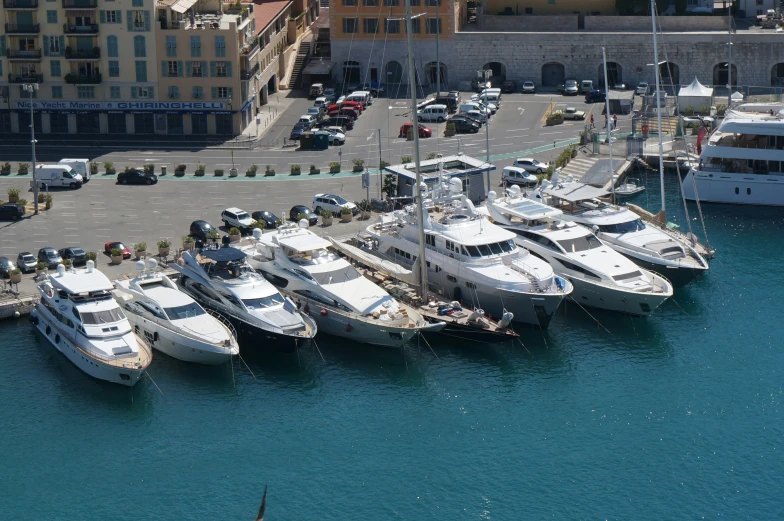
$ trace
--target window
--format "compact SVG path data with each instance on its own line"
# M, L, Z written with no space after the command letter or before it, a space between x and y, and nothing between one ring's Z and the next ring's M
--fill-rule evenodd
M418 6L421 4L421 0L410 0L410 5L413 7Z
M142 83L147 82L147 72L146 61L135 61L135 75L137 83Z
M218 61L216 62L215 63L215 70L216 68L215 76L220 77L227 77L227 62L225 61Z
M164 308L164 311L170 320L178 320L197 317L205 314L205 312L199 305L194 302L176 307Z
M61 52L61 42L60 38L56 37L49 37L49 50L50 56L59 56Z
M151 87L131 87L131 97L136 98L145 99L154 97L154 89Z
M434 7L442 5L441 4L441 0L426 0L426 6L430 7Z
M384 6L390 7L399 6L399 0L384 0Z
M61 65L59 60L51 60L50 63L50 75L53 77L60 77L61 75Z
M225 36L215 36L215 42L214 40L215 48L215 57L225 57L226 53Z
M118 77L120 76L119 67L119 61L113 60L115 61L110 61L108 62L109 68L109 77Z
M231 93L232 89L229 87L213 87L213 97L217 99L227 99L231 97Z
M177 52L176 51L176 36L166 36L166 53L167 57L176 57Z
M366 18L363 20L364 24L364 32L367 34L378 34L378 18Z
M77 97L80 99L95 99L95 87L89 86L78 86L77 91Z
M592 249L601 247L601 242L592 234L581 237L578 237L570 239L566 239L558 241L561 247L568 253L572 253L586 251Z
M118 42L117 36L111 35L107 37L107 51L108 57L119 57ZM144 37L139 37L143 40Z
M143 0L132 0L132 6L135 7L143 7Z
M631 233L644 230L645 225L640 218L635 220L616 224L602 225L599 226L600 231L606 233L618 234Z
M120 99L121 95L121 88L116 86L112 86L111 88L110 86L110 98L113 99Z
M179 87L177 86L169 86L168 89L168 98L171 99L179 99Z
M134 56L138 58L142 57L146 57L146 41L144 36L138 35L134 37Z
M431 234L426 234L426 245L430 246L435 247L435 235Z
M358 5L357 0L343 0L343 6L356 6Z
M202 77L203 73L202 62L200 61L194 61L190 63L190 76L195 77Z
M200 36L190 36L190 51L192 57L201 57L201 40Z
M440 18L428 18L426 21L426 26L427 34L441 34L441 22Z
M52 98L55 99L62 99L63 95L62 88L61 86L52 86Z
M57 23L57 11L55 10L48 10L46 11L47 17L47 23Z
M355 18L343 18L343 32L346 34L354 34L358 32L358 20Z
M363 6L368 7L374 7L378 6L378 0L363 0Z
M169 62L164 62L168 65L165 69L166 74L165 75L169 77L176 77L180 75L179 72L178 61L167 61Z
M203 99L204 97L203 91L203 87L199 86L195 86L193 87L192 88L192 97L195 99Z
M146 31L147 29L146 19L149 17L149 14L144 11L139 10L131 11L132 15L132 30L137 31Z
M395 20L387 19L386 22L387 26L386 27L386 34L400 34L400 20Z
M412 28L412 34L420 34L421 32L421 23L419 18L415 18L411 20Z
M119 23L118 11L110 10L109 11L105 11L105 23Z

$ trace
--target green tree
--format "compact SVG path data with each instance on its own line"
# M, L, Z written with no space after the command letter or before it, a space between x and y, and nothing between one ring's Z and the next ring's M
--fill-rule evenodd
M396 180L394 174L386 174L384 177L382 187L382 191L390 198L395 196L397 189Z

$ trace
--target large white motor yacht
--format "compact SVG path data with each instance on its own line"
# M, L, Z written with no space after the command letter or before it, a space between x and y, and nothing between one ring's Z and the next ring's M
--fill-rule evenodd
M490 192L485 208L494 222L517 234L516 243L550 263L556 273L569 279L574 287L571 297L577 303L602 309L635 315L648 316L673 293L672 285L662 277L639 267L630 260L612 249L595 236L591 230L579 224L562 220L563 212L523 196L518 186L512 186L507 191L506 197L498 198L494 192Z
M272 233L262 234L260 229L254 230L254 235L242 249L248 256L249 264L294 301L316 321L320 332L351 339L358 342L390 347L401 347L429 324L414 308L396 300L383 289L364 277L354 266L331 250L333 244L306 229L307 223L299 225L284 225Z
M708 262L689 241L681 239L682 235L673 233L645 222L636 214L626 207L609 204L598 198L609 196L608 191L568 179L564 182L559 181L555 184L545 180L533 191L528 193L527 197L547 204L563 211L562 219L590 227L601 240L620 253L624 254L640 266L664 276L676 287L685 285L709 270Z
M188 362L215 365L229 361L230 357L240 352L233 329L229 323L208 313L191 297L178 289L169 277L155 270L157 264L154 259L147 259L147 266L140 260L137 264L138 276L132 279L114 281L114 297L123 308L136 333L143 336L152 347L174 358Z
M491 223L477 212L472 202L461 193L462 187L459 179L445 180L442 176L425 202L424 226L429 287L447 296L482 309L491 316L499 318L506 312L514 313L514 321L546 327L563 299L571 293L573 287L569 281L556 275L550 265L515 245L515 234ZM367 228L376 251L388 259L410 268L417 260L419 240L416 206L410 205L403 209L381 216L377 222Z
M722 203L784 206L784 107L781 103L755 104L750 103L737 106L726 112L725 118L719 127L709 138L700 156L698 164L694 165L683 180L683 192L686 199Z
M179 262L171 266L181 274L178 283L179 287L202 305L219 313L230 320L238 332L240 346L254 342L252 349L293 351L315 336L317 327L313 319L299 311L291 301L280 294L278 290L246 263L246 253L225 244L223 247L211 247L200 249L193 253L183 252Z
M134 386L143 375L152 360L152 351L141 338L136 335L119 305L112 297L112 284L106 276L95 268L93 261L87 261L86 269L66 271L63 265L58 265L56 274L51 274L36 286L42 298L31 314L32 322L51 344L84 372L95 378L127 386Z

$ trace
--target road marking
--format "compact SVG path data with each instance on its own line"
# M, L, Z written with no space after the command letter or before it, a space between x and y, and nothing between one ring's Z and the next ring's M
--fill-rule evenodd
M519 115L522 116L525 110L525 108L523 107L518 107Z

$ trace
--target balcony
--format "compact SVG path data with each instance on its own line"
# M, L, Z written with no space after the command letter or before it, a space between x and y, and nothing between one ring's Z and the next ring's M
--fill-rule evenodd
M97 0L62 0L62 7L65 9L97 9Z
M6 54L7 58L11 60L20 60L24 61L39 60L41 59L42 53L40 49L32 50L19 50L7 49Z
M26 74L8 73L8 79L9 83L15 83L19 84L24 83L39 83L43 82L43 74Z
M241 80L249 80L257 73L258 73L260 67L258 62L256 62L256 64L249 71L243 70L241 70L240 74Z
M260 42L260 38L257 36L245 44L240 50L240 54L244 56L251 56L259 47Z
M7 9L24 10L30 10L38 8L38 0L3 0L3 7Z
M64 34L69 35L89 35L98 33L98 24L78 25L71 24L65 23L63 27Z
M70 74L66 74L65 79L65 83L78 85L81 84L87 84L89 85L102 83L101 74L97 73L92 75Z
M92 49L88 50L78 49L73 49L70 47L66 47L65 52L65 58L71 60L96 60L100 58L100 48L96 47Z
M6 34L40 34L40 24L11 24L5 23L5 30Z

